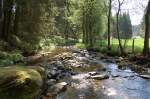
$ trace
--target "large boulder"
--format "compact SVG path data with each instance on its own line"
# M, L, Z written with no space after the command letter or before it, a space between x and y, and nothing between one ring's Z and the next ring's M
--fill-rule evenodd
M37 70L33 69L26 68L22 67L18 67L14 66L16 67L12 66L14 67L1 67L0 70L0 98L3 99L33 99L38 96L41 91L41 88L43 83L42 78L40 74Z

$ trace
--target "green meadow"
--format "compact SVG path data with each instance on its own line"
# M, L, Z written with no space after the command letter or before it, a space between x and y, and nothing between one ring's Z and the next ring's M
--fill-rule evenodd
M137 53L141 53L143 51L144 43L144 39L142 38L137 38L139 39L134 39L134 52ZM128 53L132 53L132 51L133 39L126 39L128 40L122 39L121 42L122 42L122 46L124 47L126 52ZM106 51L107 45L107 39L105 40L97 40L96 44L95 44L94 48L97 48L101 50L102 51ZM119 50L119 44L118 39L111 39L111 43L112 51L114 52L118 52ZM81 43L77 43L76 45L78 48L82 48L83 49L87 47L85 45ZM126 41L126 45L125 43ZM150 46L150 43L149 44Z

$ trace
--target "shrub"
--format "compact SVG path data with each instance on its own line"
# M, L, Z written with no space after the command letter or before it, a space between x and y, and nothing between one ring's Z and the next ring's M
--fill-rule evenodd
M20 63L25 63L24 61L24 57L20 54L22 53L17 52L13 53L1 52L0 53L0 66L5 66L12 65Z

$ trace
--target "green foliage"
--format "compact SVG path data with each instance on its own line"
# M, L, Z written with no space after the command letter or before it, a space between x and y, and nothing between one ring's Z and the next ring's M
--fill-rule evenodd
M51 0L32 0L28 1L24 0L5 0L4 5L4 15L5 13L4 20L2 30L2 35L0 35L4 40L4 41L8 42L9 47L16 49L20 49L22 52L26 52L31 53L34 51L39 49L39 43L40 41L43 37L43 35L50 32L53 26L53 20L50 14L53 11L49 8L51 8Z
M83 39L84 45L77 44L80 48L88 47L99 48L103 45L105 45L108 43L106 41L102 40L99 43L98 39L105 39L106 35L103 34L106 33L107 16L106 14L108 9L107 0L62 0L60 3L60 0L32 0L28 1L24 0L5 0L4 5L3 14L5 14L3 24L4 30L0 36L4 40L1 42L0 40L0 50L4 51L5 49L10 50L20 50L24 54L30 55L30 53L35 53L42 49L53 49L55 46L72 45L78 42L78 39ZM129 14L125 13L119 17L119 25L121 37L123 39L128 39L132 37L132 29L131 22ZM11 64L15 63L20 60L21 56L10 55L12 56L8 56L7 55L8 59L1 60L1 63ZM114 36L116 31L116 21L112 16L111 28L112 36ZM113 46L118 46L117 44Z
M0 51L5 51L9 46L10 45L6 42L2 40L0 40Z
M125 38L128 39L132 37L132 29L131 20L129 14L124 13L124 14L120 16L119 25L120 23L119 27L120 25L120 29L122 33L121 34L121 38Z
M24 63L24 58L21 54L16 52L17 53L10 53L4 52L0 52L0 66L7 66L16 64L20 63Z
M77 43L75 46L80 49L86 49L86 45L82 43Z
M64 45L65 43L65 39L60 36L56 36L52 38L52 42L57 45Z
M54 37L45 38L47 39L42 39L40 43L40 48L44 50L45 49L49 50L47 49L51 50L55 48L57 46L71 45L73 45L79 41L77 40L75 40L70 38L67 40L66 40L60 36L52 36Z
M106 14L104 12L105 7L104 4L104 0L83 0L80 2L81 16L82 27L83 37L83 41L88 47L92 47L94 44L97 38L98 38L104 34L105 30Z
M52 36L54 37L45 38L47 39L42 39L40 43L40 47L43 49L53 46L62 45L66 44L65 43L65 39L60 36Z
M123 14L119 16L119 25L120 37L123 39L128 39L132 38L132 26L130 17L128 13L123 13ZM116 27L116 18L114 18L117 16L114 16L113 18L112 16L111 30L114 34L112 35L117 38Z
M4 24L6 32L7 33L3 33L2 37L5 37L4 41L8 42L8 48L10 50L14 49L21 50L21 52L30 54L31 53L35 53L39 50L42 49L49 48L49 46L58 45L74 44L74 43L78 42L78 39L81 38L83 31L83 27L87 28L86 29L86 32L92 36L90 36L93 40L92 42L94 43L94 39L101 35L105 32L106 16L104 13L104 9L105 7L102 3L106 0L79 0L81 1L73 0L64 0L60 2L59 0L32 0L28 1L24 0L5 0L4 5L6 9L4 12L7 16L4 16L6 22L3 23L5 23L9 22L8 24ZM13 8L12 10L12 6L16 9L14 10ZM82 19L84 18L86 19L85 21ZM84 22L85 22L84 27L83 24Z

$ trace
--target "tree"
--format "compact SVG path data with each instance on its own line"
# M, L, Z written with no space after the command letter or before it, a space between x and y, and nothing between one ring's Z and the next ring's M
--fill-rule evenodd
M12 23L13 12L14 0L4 0L4 4L3 2L4 6L3 9L4 17L2 31L1 37L6 41L8 42L9 41L10 33L12 32L11 28L12 30L12 25L11 21Z
M111 21L110 23L111 18L111 14L112 4L112 0L109 0L109 6L108 19L108 50L111 50L110 39L111 38L110 31Z
M3 0L0 0L0 22L2 20L3 12Z
M2 29L2 25L3 17L3 0L0 0L0 39L1 37L2 30L1 32Z
M148 4L145 15L145 31L144 44L143 54L146 56L149 55L149 39L150 29L150 25L149 27L150 23L150 0L149 0Z
M46 27L49 27L50 21L46 21L50 19L47 18L49 15L50 10L47 10L51 1L52 0L33 0L29 1L23 0L4 0L3 5L3 9L0 9L4 13L0 13L3 15L2 26L1 36L0 37L12 47L15 48L20 49L24 51L33 50L38 49L38 45L44 33L48 33L46 32L50 30Z
M83 0L82 11L82 22L83 36L83 40L86 45L90 48L92 48L94 44L96 41L96 35L100 33L103 33L104 25L103 19L104 20L105 20L103 9L104 6L101 1L97 0L85 0L84 2Z
M123 13L123 15L120 15L119 22L120 33L121 31L120 35L121 33L120 37L123 39L130 39L132 36L132 26L130 17L129 13Z
M119 44L119 46L121 54L122 55L126 54L125 53L123 47L121 43L120 35L119 24L119 17L121 9L121 7L124 2L124 0L122 1L118 0L118 9L116 17L116 21L117 25L116 23L117 27L117 33Z

